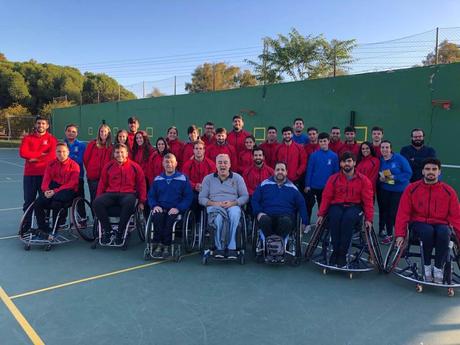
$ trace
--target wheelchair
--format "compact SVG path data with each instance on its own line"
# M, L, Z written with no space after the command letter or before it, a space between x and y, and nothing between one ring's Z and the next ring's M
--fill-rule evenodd
M197 229L195 214L192 210L189 209L184 212L179 214L173 224L172 231L172 242L170 249L171 257L178 263L182 258L184 253L191 253L194 248ZM169 259L169 257L154 257L153 254L155 247L153 241L155 232L155 228L153 220L153 209L149 215L145 228L144 236L146 244L144 252L144 260L151 260L149 259L162 260Z
M446 262L444 266L444 276L442 284L433 282L425 281L423 265L424 260L423 247L423 242L410 232L405 238L402 246L397 246L394 240L389 249L384 262L384 271L387 273L393 273L402 278L415 283L416 292L422 293L425 285L447 289L447 294L450 298L455 295L454 289L460 287L460 242L452 231ZM432 254L432 260L435 258Z
M254 257L257 263L282 264L288 261L292 266L297 266L300 264L302 255L301 250L301 228L302 222L299 214L297 214L295 227L287 237L283 239L284 249L284 253L281 258L274 260L269 259L267 255L267 246L266 239L262 231L258 226L258 223L255 217L252 228L252 249Z
M46 219L52 231L48 232L39 231L37 222L34 211L35 201L29 206L23 215L20 224L18 234L19 238L24 244L24 250L29 251L32 246L43 246L45 251L51 250L52 246L68 243L79 239L78 233L86 227L85 221L88 217L84 210L77 206L85 203L89 205L88 201L78 197L72 201L62 205L59 209L53 210L48 210ZM65 222L60 222L61 218L65 217Z
M216 247L215 244L214 228L208 224L208 216L206 207L203 207L200 213L200 224L198 236L199 249L201 256L203 265L208 264L210 260L225 261L237 260L241 265L245 264L245 254L247 242L247 232L246 215L243 208L241 208L241 212L240 221L236 233L236 244L237 258L235 259L225 257L223 258L219 258L215 256Z
M328 217L326 216L320 226L312 225L311 237L309 239L305 254L307 261L311 261L323 269L323 274L327 274L329 270L334 271L340 271L348 273L350 279L353 279L353 274L375 270L382 272L382 263L383 261L377 237L373 228L367 230L362 216L359 224L355 227L347 256L346 255L347 263L345 267L332 266L329 262L332 251L332 246L330 232L328 228Z
M95 223L96 235L90 248L95 249L99 246L104 247L117 247L123 250L127 249L130 236L133 231L137 230L138 234L144 233L145 225L145 221L143 215L143 211L140 211L136 202L134 213L130 217L124 230L121 244L116 242L116 237L118 230L118 226L120 219L119 215L121 211L121 206L113 206L108 209L108 214L111 227L109 242L105 243L102 241L103 233L102 225L96 216ZM142 241L143 236L139 235Z

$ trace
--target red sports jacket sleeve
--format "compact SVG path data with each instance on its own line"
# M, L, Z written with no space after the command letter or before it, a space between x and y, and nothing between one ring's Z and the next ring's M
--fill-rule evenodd
M51 178L51 164L53 163L49 163L46 168L45 171L42 182L41 186L41 190L44 192L48 190L49 190L49 186L52 179Z
M321 204L320 208L318 212L318 216L322 216L323 217L326 215L333 198L334 192L334 188L333 179L337 178L336 175L331 175L333 176L330 176L323 191L322 196Z
M134 165L134 166L136 170L136 188L140 204L141 203L145 203L147 197L146 192L146 185L145 176L142 170L139 165L135 164Z
M40 158L42 154L42 151L36 150L31 150L30 147L30 143L31 137L27 136L25 136L22 141L20 147L19 151L20 157L25 159L27 160L36 158Z
M108 176L107 173L109 169L108 169L110 162L106 164L102 170L101 175L99 180L98 185L96 196L98 196L104 193L106 188L107 180Z
M299 145L299 164L298 168L296 172L297 179L301 177L304 173L306 169L307 163L307 155L303 147Z
M373 221L374 209L374 205L373 186L369 179L366 176L362 175L361 176L363 183L363 184L361 192L361 198L363 203L363 207L365 216L365 220L372 222Z

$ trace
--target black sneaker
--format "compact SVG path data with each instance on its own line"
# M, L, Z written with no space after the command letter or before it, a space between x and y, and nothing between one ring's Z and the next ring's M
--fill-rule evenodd
M119 234L116 235L115 244L118 245L122 245L124 240L124 239L123 235Z
M163 249L161 244L159 244L153 252L152 255L153 258L162 258Z
M110 239L111 237L109 233L105 232L102 235L101 239L101 243L104 244L108 244L110 243Z
M228 253L227 258L230 259L236 259L238 258L238 254L236 250L228 250Z
M337 253L334 251L333 251L330 256L329 261L329 265L331 266L335 266L337 263Z
M340 268L346 268L347 264L346 256L344 255L338 255L337 258L337 267Z

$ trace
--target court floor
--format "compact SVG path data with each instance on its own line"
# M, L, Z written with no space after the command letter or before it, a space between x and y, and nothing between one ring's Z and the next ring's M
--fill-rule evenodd
M213 263L203 266L197 253L186 257L179 263L169 262L154 263L143 261L143 244L133 235L127 251L102 248L91 250L89 244L81 240L55 247L49 252L36 248L26 253L16 235L22 208L22 162L16 149L0 149L0 156L0 340L0 344L258 344L434 344L460 344L460 291L452 298L447 297L445 290L427 289L421 294L416 293L413 285L396 277L372 272L354 276L351 281L347 275L339 273L324 275L319 267L305 261L298 267L257 264L250 259L243 265L232 263Z

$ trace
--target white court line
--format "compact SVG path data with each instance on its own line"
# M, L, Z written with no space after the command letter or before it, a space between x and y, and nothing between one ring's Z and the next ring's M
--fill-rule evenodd
M17 238L20 236L16 235L11 235L13 236L0 237L0 240L4 240L9 239Z
M19 210L23 208L21 207L17 207L13 208L8 208L0 209L0 212L5 211Z
M10 180L4 179L6 180L0 180L0 183L3 183L1 182L6 183L17 182L21 182L24 180Z
M18 164L3 160L0 160L1 163L3 163L11 165L22 168L25 166L23 165Z

